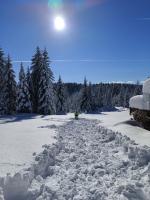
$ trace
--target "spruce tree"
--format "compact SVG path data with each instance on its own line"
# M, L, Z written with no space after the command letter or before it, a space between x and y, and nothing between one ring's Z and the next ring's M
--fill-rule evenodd
M96 90L95 94L97 98L96 98L95 102L98 102L96 104L98 108L98 109L102 107L103 107L103 94L104 96L102 88L102 84L103 83L99 84L97 89Z
M80 107L82 112L91 112L92 110L92 97L91 90L91 86L92 85L88 86L86 78L84 80L84 85L82 91L81 98Z
M128 86L125 90L124 95L124 100L123 107L125 108L129 107L129 102L130 96L129 98L129 93Z
M30 97L29 88L27 82L26 76L24 70L24 68L21 62L21 65L19 75L18 91L18 104L17 111L20 113L30 113L31 111L31 106Z
M52 71L50 67L50 63L47 50L45 49L43 53L42 62L42 66L40 72L40 76L38 92L38 113L41 114L45 114L43 115L50 114L55 114L56 110L55 108L54 95L53 83L54 77Z
M41 75L41 71L43 58L41 51L39 47L37 47L36 52L32 59L31 71L31 75L32 89L32 96L31 94L32 102L32 108L33 112L38 113L38 101L39 95L38 97L39 93L39 87Z
M10 57L8 56L7 60L6 61L6 69L5 74L4 78L5 76L5 80L4 84L5 84L4 90L5 104L6 111L5 109L5 114L14 114L16 111L16 104L17 90L15 78L15 74L13 69Z
M89 82L88 91L88 105L87 112L91 112L95 110L94 103L94 101L92 93L92 84L93 83Z
M86 112L87 110L87 106L88 92L87 81L85 76L84 83L84 84L81 95L81 99L80 108L82 112Z
M66 106L65 93L64 86L62 80L60 75L57 83L56 92L56 110L57 114L65 114L66 112Z
M135 87L134 92L132 96L141 95L142 91L141 90L141 86L137 84L136 86L135 84Z
M5 95L4 97L5 89L5 85L6 87L5 82L5 76L6 64L4 56L4 53L2 49L0 47L0 115L5 114L6 109L5 102Z
M29 67L27 68L26 77L27 85L29 93L31 105L31 109L32 107L32 98L33 94L32 96L33 88L31 76L30 69Z
M120 106L123 106L124 108L124 100L125 102L124 98L125 100L124 94L125 96L125 89L123 84L121 84L119 96L119 102Z

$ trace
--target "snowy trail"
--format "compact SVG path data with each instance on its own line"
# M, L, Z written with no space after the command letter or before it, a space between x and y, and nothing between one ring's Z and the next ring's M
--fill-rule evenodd
M38 153L42 151L42 145L47 144L51 144L55 141L54 137L56 133L55 128L66 123L74 118L74 114L70 113L67 115L56 115L48 116L42 117L44 116L28 115L16 115L16 116L0 118L0 150L1 148L0 155L0 177L4 176L8 173L14 174L24 168L28 167L33 162L33 158L32 154L35 152ZM150 148L150 131L145 130L137 126L134 126L128 123L130 120L131 116L129 116L129 110L118 112L104 112L100 114L82 114L78 117L88 119L97 119L99 122L99 124L105 127L114 131L118 131L134 140L141 145L148 145Z
M150 131L149 131L137 126L132 120L131 122L131 117L129 114L129 110L124 110L122 111L108 112L104 112L100 114L81 114L80 116L81 118L90 119L95 119L99 120L100 125L101 125L111 130L120 132L124 135L126 135L131 138L131 139L137 141L135 142L143 146L144 145L146 145L150 147Z
M37 163L35 166L35 177L28 191L28 199L31 200L88 200L149 200L150 194L150 175L149 177L150 169L150 148L146 147L141 147L137 145L127 137L104 128L100 126L98 121L80 119L79 121L71 121L66 125L59 128L58 129L57 143L51 147L46 147L42 154L36 157Z

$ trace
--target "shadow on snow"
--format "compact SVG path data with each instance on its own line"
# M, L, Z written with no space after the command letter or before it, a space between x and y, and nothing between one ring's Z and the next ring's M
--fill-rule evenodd
M45 116L41 116L36 114L19 114L15 115L12 115L0 116L0 124L3 124L15 122L20 122L24 120L29 120L37 118L35 117L39 117L43 118Z

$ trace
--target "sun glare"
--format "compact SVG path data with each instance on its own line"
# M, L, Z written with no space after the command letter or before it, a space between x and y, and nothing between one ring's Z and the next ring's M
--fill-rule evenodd
M57 31L61 31L64 30L66 26L64 18L60 16L56 16L58 17L55 17L54 22L54 27Z

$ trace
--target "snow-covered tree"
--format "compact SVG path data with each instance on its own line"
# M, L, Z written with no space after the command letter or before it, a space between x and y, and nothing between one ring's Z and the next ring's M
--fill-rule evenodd
M6 64L4 56L4 53L2 49L0 47L0 115L4 114L6 110L5 103L5 97L4 95L5 85L6 87L5 82L5 74L6 66L5 68Z
M124 98L123 107L129 107L129 98L130 100L128 88L125 89Z
M54 78L53 73L50 67L50 63L47 50L45 49L43 53L42 52L39 47L37 47L36 52L32 59L31 74L31 80L32 92L31 96L32 98L33 112L41 114L54 114L56 109L55 108L54 93L53 84Z
M99 109L102 107L103 107L103 93L102 84L98 85L100 86L96 86L95 91L95 102L98 110Z
M141 84L140 86L137 82L137 84L134 91L133 96L140 95L141 93Z
M88 98L88 90L87 81L85 77L84 82L84 84L81 95L81 100L80 107L82 112L87 112L87 110L88 104L87 106Z
M32 95L33 89L31 76L30 69L29 67L27 68L26 77L27 85L30 97L31 107L32 109Z
M90 112L95 111L96 107L95 109L93 94L92 93L92 84L93 83L89 82L88 89L88 106L89 104L87 112Z
M119 96L119 101L120 105L124 107L125 99L125 89L123 84L121 84L121 86Z
M113 97L112 99L113 95L113 85L112 83L110 88L110 84L107 84L106 87L106 89L103 95L104 95L103 102L104 107L107 109L111 109L113 106L113 101L112 103Z
M18 96L17 103L18 101L17 111L20 113L30 113L31 111L31 107L30 94L28 85L27 80L25 73L24 68L21 62L21 65L19 75L18 91Z
M92 110L92 93L91 89L92 91L91 83L88 85L90 86L88 86L86 78L84 80L84 85L82 91L81 98L80 107L82 112L91 112Z
M38 111L38 104L39 98L38 100L39 96L38 97L39 93L39 87L41 75L41 71L43 58L42 53L39 47L37 47L36 52L32 59L31 71L31 75L32 89L32 96L31 94L32 102L32 108L33 112L37 113Z
M8 57L6 61L6 65L5 67L6 69L4 79L5 79L4 82L4 93L5 101L5 105L6 111L5 109L5 114L14 114L16 111L16 96L17 98L16 90L17 90L15 78L15 74L13 69L11 60L9 56Z
M42 61L42 65L40 71L40 76L39 74L40 80L39 79L38 97L38 113L41 114L45 114L43 115L50 114L55 114L56 110L55 107L54 94L53 83L54 77L52 71L50 67L50 63L47 50L45 49L43 53Z
M66 99L65 94L64 85L62 81L61 77L60 75L57 83L56 92L56 110L57 114L65 114L66 112Z
M80 110L80 103L81 91L79 92L74 92L72 95L68 96L67 101L67 111L70 112L80 112L81 108Z

